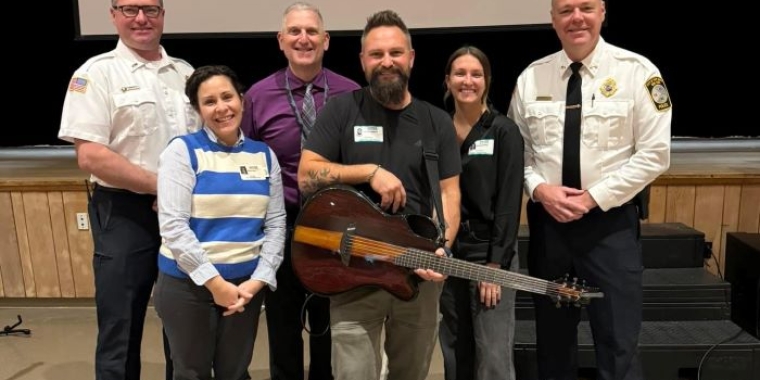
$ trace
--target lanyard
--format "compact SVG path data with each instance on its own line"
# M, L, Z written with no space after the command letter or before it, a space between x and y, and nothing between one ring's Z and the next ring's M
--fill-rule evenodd
M308 127L305 124L301 114L298 110L289 81L289 77L286 69L285 76L285 84L289 102L291 108L296 118L298 123L302 127L302 131ZM329 87L327 79L327 73L324 73L324 93L323 102L322 106L324 106L327 100L329 91Z

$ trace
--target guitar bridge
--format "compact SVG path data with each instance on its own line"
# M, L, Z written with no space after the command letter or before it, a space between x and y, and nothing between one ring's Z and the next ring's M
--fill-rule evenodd
M346 229L343 234L341 239L340 246L338 253L344 266L348 267L350 263L351 253L353 241L353 237L355 233L356 228L354 223L351 223Z

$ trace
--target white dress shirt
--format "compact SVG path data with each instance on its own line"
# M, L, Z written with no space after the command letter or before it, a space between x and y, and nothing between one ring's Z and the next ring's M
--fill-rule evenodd
M603 211L625 204L669 167L670 160L671 124L672 108L669 96L658 69L644 56L607 44L601 37L595 49L583 62L580 72L583 82L582 88L581 163L581 183ZM534 189L541 183L562 185L562 166L566 87L571 73L569 66L571 62L563 50L531 63L519 77L511 100L508 114L519 126L525 142L525 190L532 199Z

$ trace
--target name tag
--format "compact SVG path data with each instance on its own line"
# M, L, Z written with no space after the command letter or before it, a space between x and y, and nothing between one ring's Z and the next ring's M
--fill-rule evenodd
M494 139L485 139L483 140L477 140L469 147L468 151L468 155L493 155L494 149Z
M354 142L383 142L383 126L354 126Z
M242 180L263 180L268 178L269 176L267 167L262 165L244 165L239 167L239 172Z

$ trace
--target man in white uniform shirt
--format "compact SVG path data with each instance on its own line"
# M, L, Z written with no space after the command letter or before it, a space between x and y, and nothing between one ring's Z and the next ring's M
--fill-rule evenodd
M184 93L185 81L194 69L185 61L168 56L160 44L165 14L162 0L112 0L110 14L120 38L114 50L91 58L75 71L69 84L63 108L59 138L74 143L79 167L90 174L94 189L88 205L95 251L93 259L98 326L95 368L96 380L140 380L140 353L144 319L153 284L157 275L157 256L161 242L155 208L158 156L172 137L199 129L199 119ZM171 363L167 352L167 376L171 376Z
M637 195L670 166L670 147L671 101L658 69L644 56L607 44L599 35L605 16L605 3L600 0L551 0L552 23L562 45L562 50L532 63L519 77L510 104L509 115L519 126L525 141L525 189L530 198L527 208L530 236L528 257L530 275L556 280L566 274L586 280L588 285L599 287L605 298L592 300L588 308L594 339L598 380L642 379L642 375L636 352L642 317L642 261L639 213L645 204L636 203ZM580 320L580 308L556 308L550 300L535 296L539 379L577 379L577 326Z

